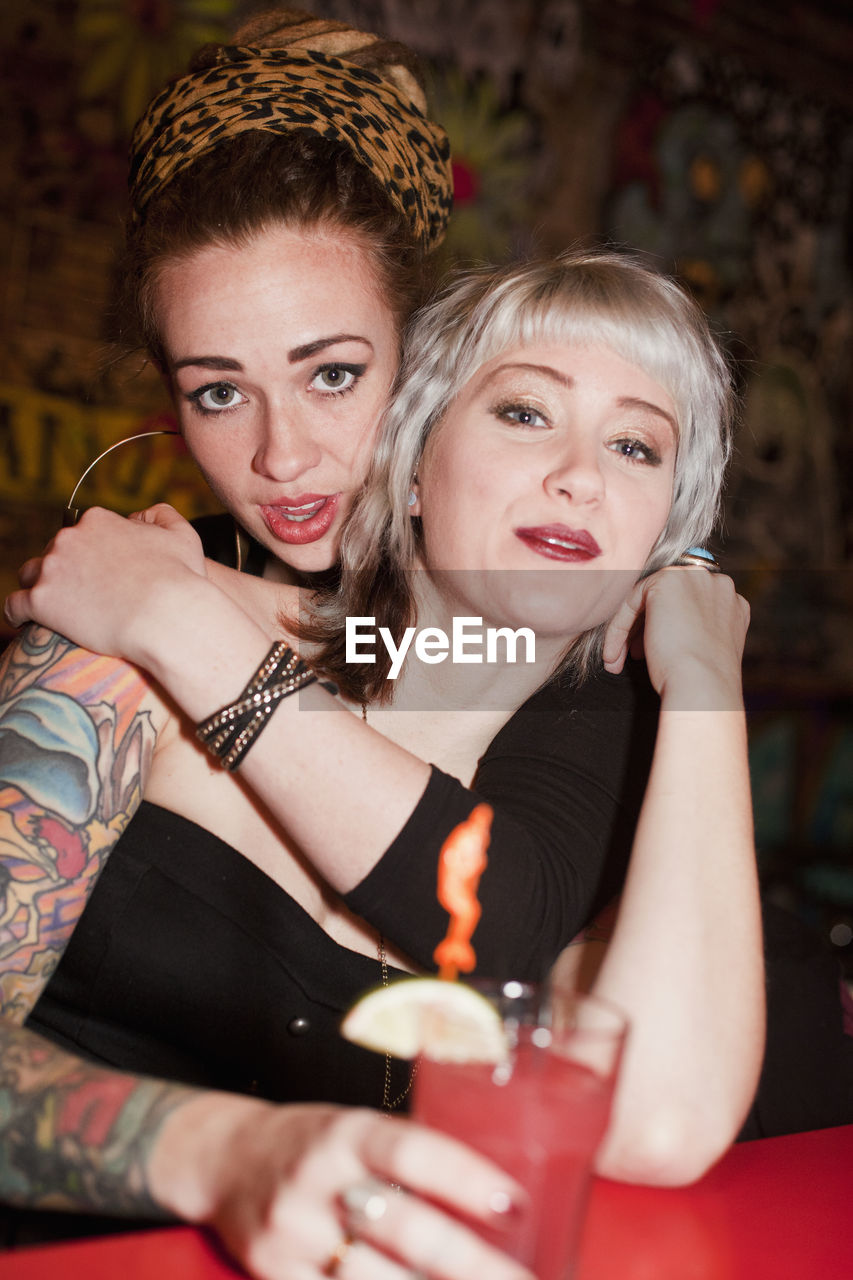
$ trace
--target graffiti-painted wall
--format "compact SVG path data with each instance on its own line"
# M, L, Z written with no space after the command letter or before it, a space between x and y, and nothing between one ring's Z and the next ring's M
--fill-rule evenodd
M456 204L446 262L495 260L582 243L614 243L636 249L685 280L705 307L737 362L744 406L720 546L753 602L747 671L754 710L753 765L760 802L759 839L772 858L788 847L842 861L850 850L850 699L853 694L853 360L853 13L847 0L805 5L767 0L314 0L316 10L410 43L426 62L434 105L454 145ZM124 166L130 124L149 95L203 40L219 38L253 7L242 0L175 0L129 5L123 0L9 0L0 16L4 76L0 144L0 254L3 270L0 406L0 591L13 586L15 566L50 537L78 478L95 455L126 435L170 426L169 403L159 381L140 355L118 357L114 267L124 209ZM175 437L156 436L108 455L87 479L80 498L127 510L164 498L190 516L215 507Z

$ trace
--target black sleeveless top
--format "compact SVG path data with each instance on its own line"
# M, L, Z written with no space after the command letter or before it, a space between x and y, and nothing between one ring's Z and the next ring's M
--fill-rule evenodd
M315 1100L381 1106L385 1059L346 1043L337 1032L341 1014L358 995L381 980L378 960L341 947L285 892L233 848L188 819L144 801L108 860L60 964L26 1024L61 1045L112 1066L284 1101ZM619 886L646 774L644 762L653 715L631 715L630 683L609 678L604 689L595 681L584 694L563 695L544 689L498 734L481 763L475 794L435 769L422 800L382 860L345 900L427 969L448 920L435 899L435 867L442 838L480 796L496 806L489 865L481 883L483 917L473 937L482 973L540 977L564 943ZM767 1052L758 1094L740 1137L758 1137L853 1121L853 1039L842 1032L837 965L799 921L765 902L768 1031ZM393 1063L392 1098L407 1089L408 1064Z
M314 1100L380 1106L385 1059L344 1042L337 1031L341 1015L358 995L381 980L379 962L336 944L292 898L236 850L194 822L144 801L110 855L61 961L26 1025L67 1048L117 1067L284 1101ZM447 930L447 916L436 899L437 859L444 838L481 798L495 807L488 867L481 882L482 919L473 937L479 972L493 977L541 978L567 941L620 889L654 743L656 707L643 667L621 677L603 674L576 691L553 682L527 701L496 737L482 759L473 792L435 768L419 805L374 869L346 898L347 905L426 970L434 969L432 952ZM399 1063L391 1085L394 1096L407 1084L408 1066Z
M384 1058L351 1045L336 1032L341 1014L360 992L380 981L379 962L337 945L294 900L236 850L197 824L159 806L143 802L112 855L60 966L27 1024L55 1040L116 1066L196 1084L291 1101L324 1099L377 1106L382 1102Z

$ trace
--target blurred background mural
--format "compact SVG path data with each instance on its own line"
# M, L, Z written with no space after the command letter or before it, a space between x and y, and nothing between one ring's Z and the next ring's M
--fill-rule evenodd
M853 9L849 0L315 0L312 10L402 39L422 54L436 111L454 145L456 205L446 256L451 262L494 260L581 243L609 242L638 249L683 279L700 299L737 361L744 407L721 547L752 602L754 619L747 662L757 833L764 878L774 895L811 917L853 971L853 362ZM158 380L139 355L121 355L114 345L115 250L121 240L126 150L131 124L148 98L206 40L221 38L256 6L240 0L3 0L0 27L3 129L0 133L0 255L3 273L0 408L0 589L12 588L17 565L52 535L79 475L100 450L128 435L171 426L170 407ZM156 436L107 456L86 482L79 499L126 511L165 498L190 516L216 507L174 437Z

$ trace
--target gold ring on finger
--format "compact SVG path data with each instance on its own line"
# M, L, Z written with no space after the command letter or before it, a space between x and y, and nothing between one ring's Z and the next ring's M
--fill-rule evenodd
M339 1273L340 1268L353 1242L353 1237L347 1233L340 1241L329 1257L323 1269L322 1274L328 1277L336 1277Z

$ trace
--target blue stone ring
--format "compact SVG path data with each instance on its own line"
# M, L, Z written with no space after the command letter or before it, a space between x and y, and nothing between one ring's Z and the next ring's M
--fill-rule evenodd
M702 568L714 573L722 573L721 567L712 553L703 547L695 546L689 548L674 561L674 565L682 567Z

